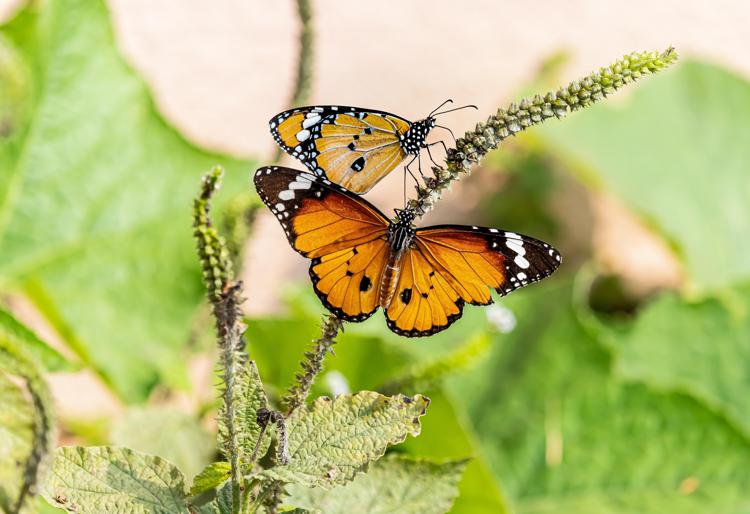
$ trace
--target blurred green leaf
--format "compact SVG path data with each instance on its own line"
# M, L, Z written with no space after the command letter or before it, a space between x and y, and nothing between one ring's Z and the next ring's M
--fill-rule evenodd
M195 496L216 488L228 480L231 475L231 465L227 462L214 462L205 467L195 478L190 490L190 495Z
M215 437L199 424L198 420L187 414L176 409L162 406L142 408L130 408L114 425L110 437L112 444L129 448L138 451L163 458L174 464L188 477L194 477L208 464L213 460L215 453Z
M689 396L656 392L643 385L623 384L611 376L609 355L579 325L571 304L571 287L535 288L527 294L509 298L507 302L516 310L519 322L515 332L497 341L492 357L473 372L449 381L451 392L461 399L493 470L519 513L565 512L588 513L616 512L661 513L665 512L698 513L711 512L738 513L746 511L750 478L746 472L750 456L750 445L732 426Z
M318 510L327 514L348 514L356 512L365 512L369 514L381 514L397 512L401 514L443 514L449 510L458 492L457 485L465 464L461 461L448 462L443 464L408 459L401 457L387 457L373 464L367 472L358 476L349 484L329 491L318 488L313 489L299 486L289 486L289 503L314 511Z
M100 514L106 512L126 512L130 514L180 514L186 512L184 477L179 470L161 458L139 453L126 448L106 447L69 447L57 448L51 471L43 491L44 498L52 504L80 514Z
M46 461L54 445L55 433L55 423L51 396L47 385L41 377L37 362L22 344L0 335L0 430L0 510L22 514L33 511L35 492L46 469Z
M9 379L4 372L0 371L0 427L0 512L11 512L15 506L22 487L26 461L31 451L33 441L34 409L21 387Z
M565 155L584 177L601 183L650 221L674 243L685 263L689 279L697 289L717 288L750 276L750 237L750 185L747 164L750 160L750 126L746 121L750 116L750 84L738 76L712 65L687 61L643 83L629 96L594 106L562 123L548 123L537 132L555 153Z
M289 464L268 469L257 476L312 487L327 487L344 484L352 480L358 472L364 471L368 463L381 457L388 446L402 442L410 434L415 437L420 431L420 418L426 410L430 400L420 395L409 397L399 395L391 397L368 391L361 391L352 395L342 395L334 399L320 397L309 407L303 406L294 411L287 419Z
M126 400L142 400L159 379L177 387L186 386L181 348L187 339L191 317L202 298L200 274L191 236L190 201L199 183L200 174L218 161L227 168L225 189L230 195L245 189L250 164L196 149L165 123L154 107L147 87L118 54L104 1L98 0L62 0L32 4L0 31L20 51L26 67L31 70L30 107L26 117L0 145L0 288L24 290L87 364L92 364Z
M30 329L17 320L11 313L0 308L0 334L8 338L21 345L38 359L48 371L74 371L79 368L69 361L57 351Z
M286 389L292 382L300 367L299 363L305 351L309 349L314 338L320 336L320 318L305 316L292 318L256 318L247 320L248 329L245 335L249 355L256 360L258 368L263 370L263 380L269 394L274 388L277 393ZM375 389L405 365L408 361L407 354L399 348L384 343L378 338L354 333L353 324L347 324L344 334L340 334L333 349L335 353L326 357L323 372L314 385L312 397L324 394L333 396L336 392L329 389L325 376L332 371L340 373L347 382L351 391ZM373 366L372 362L377 362L378 366Z
M395 449L407 452L416 457L428 457L434 460L457 460L469 458L462 478L458 485L459 494L450 512L454 514L503 514L508 512L507 505L500 489L501 485L495 478L489 468L486 456L461 407L462 398L452 398L440 389L425 391L431 399L429 413L422 420L422 430L419 437L409 439Z
M613 345L616 369L626 379L641 382L660 390L686 393L704 402L711 409L724 414L744 432L750 442L750 396L748 392L748 377L750 373L750 285L727 290L720 298L708 298L698 301L688 301L675 294L664 294L643 309L631 325L610 327L606 338Z

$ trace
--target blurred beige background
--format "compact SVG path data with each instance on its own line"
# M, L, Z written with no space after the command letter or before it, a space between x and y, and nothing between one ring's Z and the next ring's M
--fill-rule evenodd
M473 103L479 106L481 118L513 99L510 95L535 74L542 59L562 50L572 56L563 79L574 79L633 50L662 49L673 44L681 54L706 58L750 77L750 4L746 2L654 1L605 2L594 0L519 2L515 1L381 0L372 3L313 0L315 32L315 73L311 103L349 104L388 110L415 121L448 97L458 104ZM125 56L149 83L160 111L190 140L206 148L270 162L275 147L267 128L267 120L287 106L296 64L298 21L294 1L220 0L109 0L118 41ZM291 251L275 220L264 212L249 243L244 280L265 291L247 304L250 312L261 313L278 309L277 284L289 278L306 276L307 263ZM623 215L605 199L593 206L609 229L599 239L622 240L622 233L632 231L632 237L649 238L638 230L638 222ZM402 174L397 171L367 197L385 211L402 203ZM479 117L475 111L459 111L442 119L458 135ZM657 269L669 253L657 247L650 253L647 240L641 258ZM104 412L111 401L104 392L99 404L91 397L83 408L90 412ZM0 18L10 16L18 0L0 0ZM444 219L446 207L457 206L449 197L437 217ZM64 402L66 385L59 385L56 396ZM68 383L69 391L81 391L82 384ZM68 400L67 412L75 412L77 406ZM631 265L645 268L643 261Z

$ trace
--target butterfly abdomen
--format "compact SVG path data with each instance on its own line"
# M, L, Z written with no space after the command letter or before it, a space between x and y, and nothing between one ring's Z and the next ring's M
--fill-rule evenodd
M383 309L387 309L393 299L401 268L401 255L396 255L392 252L391 252L385 266L379 293L379 304Z
M414 219L414 213L408 210L397 210L398 220L390 224L386 237L389 245L389 255L384 269L382 282L379 293L379 304L385 309L387 309L393 298L396 288L401 268L401 261L408 248L410 248L414 239L416 233L412 223Z

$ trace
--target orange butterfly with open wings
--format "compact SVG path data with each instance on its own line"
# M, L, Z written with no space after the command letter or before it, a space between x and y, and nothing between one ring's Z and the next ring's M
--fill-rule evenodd
M373 205L324 177L289 168L272 166L259 168L254 178L256 188L261 198L280 222L292 247L303 256L311 259L310 274L317 295L328 309L344 320L358 322L367 319L381 306L384 310L388 327L397 334L410 337L427 336L445 329L461 317L464 304L485 305L492 303L491 288L504 295L518 288L547 277L557 269L561 261L560 253L548 244L530 237L497 229L456 225L441 225L415 229L413 212L399 209L396 221L391 221Z

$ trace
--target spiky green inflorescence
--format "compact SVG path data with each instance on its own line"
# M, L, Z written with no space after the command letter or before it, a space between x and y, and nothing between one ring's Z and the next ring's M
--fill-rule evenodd
M429 179L425 187L417 187L417 198L409 201L408 207L421 216L430 211L453 180L460 180L462 174L469 174L471 166L509 137L551 118L561 118L572 112L589 106L605 98L617 90L645 76L659 71L674 63L679 56L673 47L661 52L634 52L578 81L571 82L567 87L512 104L506 109L501 108L485 122L477 124L476 128L457 140L454 148L448 151L445 167L432 167L435 177Z
M239 443L239 432L241 428L237 426L236 399L247 359L242 338L244 327L241 322L241 316L239 307L242 302L242 285L234 279L232 260L225 241L213 226L210 216L210 203L213 195L220 187L223 169L218 166L202 177L200 193L194 202L194 233L203 270L203 276L215 318L218 338L218 345L221 351L219 370L222 380L222 403L219 414L220 431L225 432L222 451L230 461L232 494L232 514L239 514L241 505L241 488L242 472L240 464L242 455Z
M297 374L295 383L289 390L282 401L288 415L305 402L316 376L321 372L323 360L335 343L337 335L343 326L343 320L331 313L323 322L321 337L316 341L312 350L305 353L305 360L301 362L302 371Z
M209 297L212 301L221 297L222 289L229 281L233 274L232 260L223 237L221 237L213 226L210 216L210 201L213 194L220 188L223 171L222 167L216 166L208 173L202 177L200 194L194 201L193 215L194 221L194 234L197 241L199 257L202 265L204 282L207 288Z

